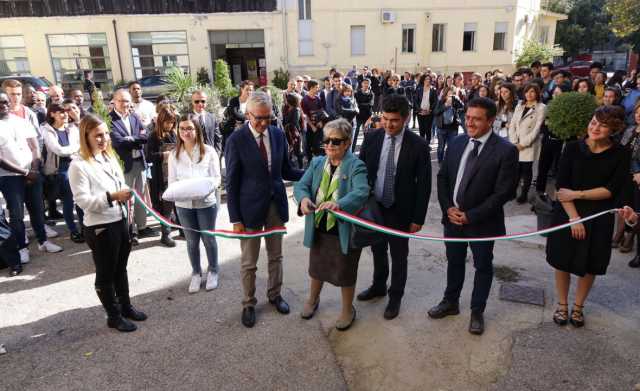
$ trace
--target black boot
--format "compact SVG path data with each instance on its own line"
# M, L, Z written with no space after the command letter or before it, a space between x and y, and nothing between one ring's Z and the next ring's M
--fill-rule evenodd
M137 329L136 325L122 317L120 310L116 302L114 290L112 287L96 288L96 292L108 316L107 323L108 327L116 329L121 332L131 332Z
M523 186L520 196L516 199L516 202L519 204L523 204L527 202L528 198L528 188L524 188Z
M121 278L116 280L115 284L117 297L119 305L120 312L122 317L130 319L136 321L143 321L147 319L147 315L141 311L136 310L132 305L130 300L128 280L128 275L127 277L126 271Z
M170 227L164 226L162 228L162 235L160 241L161 243L167 247L171 248L176 246L176 244L174 240L170 237L171 229Z

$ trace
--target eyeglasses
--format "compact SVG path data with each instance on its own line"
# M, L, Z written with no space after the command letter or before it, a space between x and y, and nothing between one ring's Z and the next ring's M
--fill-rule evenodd
M207 101L205 100L194 100L193 102L196 104L206 104Z
M257 121L270 121L274 118L273 117L272 115L264 116L256 116L256 115L252 113L248 113Z
M323 140L323 144L330 144L334 146L339 146L344 142L347 140L343 138L328 138Z

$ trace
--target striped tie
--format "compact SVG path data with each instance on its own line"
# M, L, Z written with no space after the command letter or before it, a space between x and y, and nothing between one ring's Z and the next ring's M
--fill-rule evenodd
M394 201L394 193L395 171L395 144L396 140L395 136L390 136L390 140L391 144L389 148L386 164L385 171L385 175L382 198L381 203L385 208L389 208L393 205Z

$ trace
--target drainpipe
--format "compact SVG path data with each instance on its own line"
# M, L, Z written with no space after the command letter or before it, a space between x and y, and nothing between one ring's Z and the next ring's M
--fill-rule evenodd
M124 76L121 58L119 42L118 35L118 33L115 19L112 20L113 25L114 35L115 36L116 52L119 66L120 76L121 80L124 80Z
M285 61L284 61L286 68L285 70L288 70L290 65L289 61L288 46L288 25L287 4L287 0L282 0L280 4L281 4L282 8L283 34L283 51Z

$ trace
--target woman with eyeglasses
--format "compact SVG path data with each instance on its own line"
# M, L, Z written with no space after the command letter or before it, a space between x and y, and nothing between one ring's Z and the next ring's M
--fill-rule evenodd
M47 152L44 169L44 174L55 176L56 190L63 203L63 214L66 225L70 232L70 237L73 242L78 243L83 243L84 239L74 220L74 203L69 180L69 175L68 171L72 160L72 156L78 152L80 147L79 134L78 126L69 123L69 114L62 104L50 104L47 110L46 123L41 126L41 134L43 134L44 142Z
M370 191L365 164L350 152L352 126L344 118L328 122L324 128L325 155L314 158L305 174L294 186L294 197L299 203L299 211L305 215L305 228L304 245L310 248L309 273L311 281L309 295L301 314L302 319L311 319L318 308L321 289L324 282L340 287L342 295L342 311L335 325L338 330L343 331L348 329L356 318L356 312L353 304L358 264L362 250L350 248L351 224L339 220L328 210L341 210L353 214L362 208L368 198Z
M200 261L200 240L202 240L206 251L208 262L208 270L205 288L208 292L218 287L218 249L215 237L201 234L198 230L214 230L218 209L216 192L214 191L203 199L196 199L189 201L179 201L175 202L178 215L181 225L185 227L185 236L187 243L187 249L192 268L192 278L187 292L194 293L200 291L202 279L202 271ZM212 180L214 189L219 187L221 178L219 157L214 148L204 143L201 126L185 116L178 123L178 134L176 148L169 156L168 173L168 179L169 187L172 183L187 179L198 178Z

